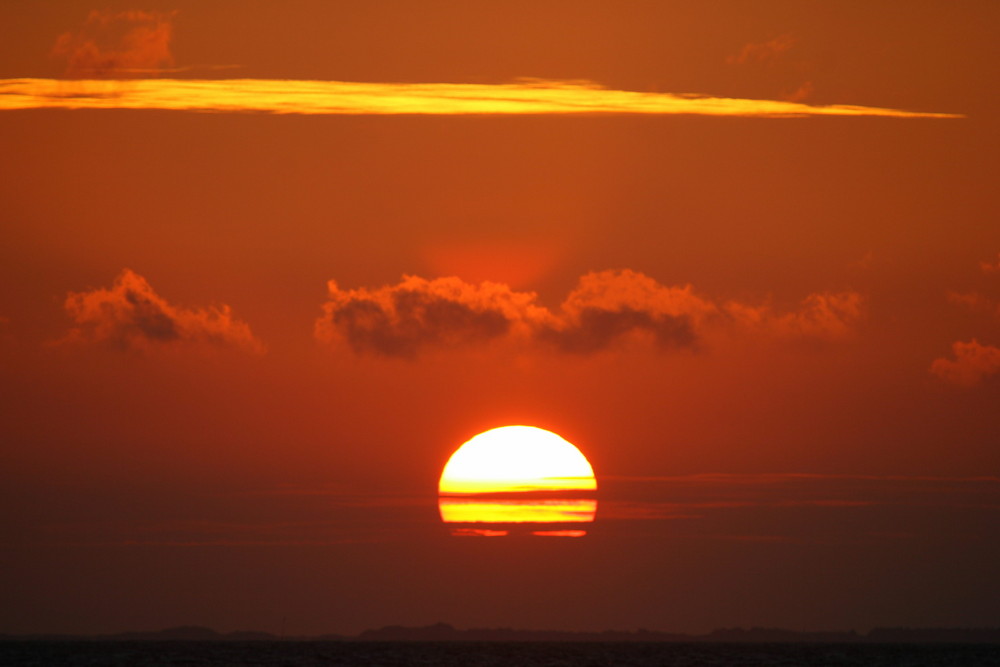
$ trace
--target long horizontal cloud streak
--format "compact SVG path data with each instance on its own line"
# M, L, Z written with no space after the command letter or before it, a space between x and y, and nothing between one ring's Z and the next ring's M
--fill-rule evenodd
M426 115L464 115L621 114L786 117L825 116L875 116L905 118L958 118L958 114L928 113L849 105L814 106L785 101L725 98L685 94L640 92L606 89L590 83L534 80L505 84L421 83L371 83L322 81L241 79L215 80L159 79L114 80L63 80L26 78L0 80L0 110L43 108L82 109L151 109L205 112L252 112L282 114L383 115L413 114Z
M956 517L979 513L985 520L991 520L1000 505L1000 478L993 476L961 477L906 475L764 473L760 474L702 474L655 477L625 477L605 476L602 480L602 519L703 519L716 513L732 510L814 508L842 509L915 507L932 508L934 512L950 511Z
M665 286L638 272L625 270L596 272L585 275L556 311L537 304L535 293L517 292L500 283L471 284L454 277L430 280L408 275L398 285L344 290L330 280L329 297L314 327L317 340L333 344L346 343L354 352L413 359L426 349L457 347L506 341L578 354L596 353L636 339L650 342L659 349L698 349L706 339L733 333L783 339L803 338L833 340L849 337L863 310L861 296L853 292L811 294L794 311L776 312L768 306L756 306L733 302L720 303L695 294L691 286Z

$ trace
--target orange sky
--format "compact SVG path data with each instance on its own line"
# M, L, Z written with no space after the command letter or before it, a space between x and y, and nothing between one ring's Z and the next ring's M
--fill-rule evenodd
M237 2L5 3L0 11L0 445L2 590L0 632L107 632L191 624L297 633L348 632L389 624L699 631L743 625L862 630L881 625L1000 626L997 523L1000 494L1000 248L997 3L988 1L901 8L898 3L738 2ZM564 436L588 456L598 480L598 518L581 539L452 537L439 519L436 492L442 467L454 449L480 431L508 424L533 424ZM300 113L310 91L322 91L323 113ZM216 95L228 90L255 102L229 106ZM768 109L793 110L797 117L753 117ZM737 115L708 115L705 99Z

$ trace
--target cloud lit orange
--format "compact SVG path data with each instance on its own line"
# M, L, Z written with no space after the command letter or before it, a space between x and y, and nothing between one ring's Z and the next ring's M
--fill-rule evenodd
M105 343L120 349L150 349L151 347L187 343L198 343L239 348L254 353L263 352L264 346L251 332L247 324L234 318L229 307L225 305L204 309L189 309L171 305L153 291L146 279L129 269L124 269L109 289L98 288L90 291L70 293L65 302L65 308L75 324L68 337L70 341Z
M952 346L955 359L940 358L935 360L931 366L931 372L943 380L950 383L963 386L974 386L988 377L1000 373L1000 348L990 345L983 345L974 339L968 342L957 341Z
M535 293L514 291L507 285L490 282L472 284L455 277L432 279L406 275L397 285L374 288L342 289L334 280L329 282L329 296L314 330L317 339L328 344L345 343L357 353L372 353L391 357L412 358L429 348L481 344L505 339L570 353L587 354L603 351L629 338L647 339L660 349L697 348L709 334L728 332L744 335L832 340L848 337L863 314L863 298L856 292L811 294L795 310L781 311L767 305L715 301L696 293L690 285L668 287L637 271L596 271L583 276L558 309L551 310L539 304Z
M813 116L875 116L901 118L959 118L957 114L919 112L853 105L814 106L788 101L716 97L689 94L657 93L607 89L590 82L531 80L502 84L433 83L402 83L244 79L203 80L195 79L73 80L22 78L0 80L0 110L43 108L82 109L151 109L210 112L254 112L282 114L394 115L403 114L462 115L616 114L738 116L781 118Z
M52 51L53 57L66 61L66 74L72 76L119 75L130 72L136 73L157 71L174 63L170 47L173 28L172 20L175 13L132 10L116 12L108 10L92 10L80 30L63 33L57 40Z

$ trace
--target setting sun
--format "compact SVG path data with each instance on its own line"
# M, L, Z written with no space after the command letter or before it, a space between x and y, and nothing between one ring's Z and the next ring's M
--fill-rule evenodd
M596 512L597 500L578 496L595 491L597 487L592 467L585 457L574 445L552 432L531 426L506 426L484 432L467 441L453 453L443 471L439 485L439 510L443 521L454 526L453 535L503 536L516 526L535 535L581 537L586 531L561 529L559 525L593 522Z
M535 491L589 491L597 489L591 464L575 446L552 432L529 426L506 426L487 431L472 438L455 451L444 468L439 485L439 493L446 494L492 493Z

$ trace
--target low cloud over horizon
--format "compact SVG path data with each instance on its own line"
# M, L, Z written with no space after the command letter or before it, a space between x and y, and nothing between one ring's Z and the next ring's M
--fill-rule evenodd
M539 304L535 293L513 291L509 286L494 282L469 283L455 277L432 279L406 275L398 284L376 288L341 289L335 281L328 282L329 297L315 325L316 339L329 344L345 343L356 353L410 359L429 349L464 346L508 340L567 353L588 354L604 351L634 337L644 339L660 349L699 349L708 337L730 332L771 337L834 340L848 338L863 313L863 298L856 292L810 294L797 309L781 312L769 306L730 301L721 302L696 294L691 285L666 286L641 273L627 270L588 272L554 312Z
M105 344L121 350L148 350L154 347L181 344L206 344L223 347L231 347L254 353L262 353L265 347L252 333L247 324L234 318L228 305L214 306L206 309L178 307L170 304L157 294L143 277L129 269L123 269L110 289L98 288L82 292L70 292L65 301L65 309L75 324L63 342L91 343Z

